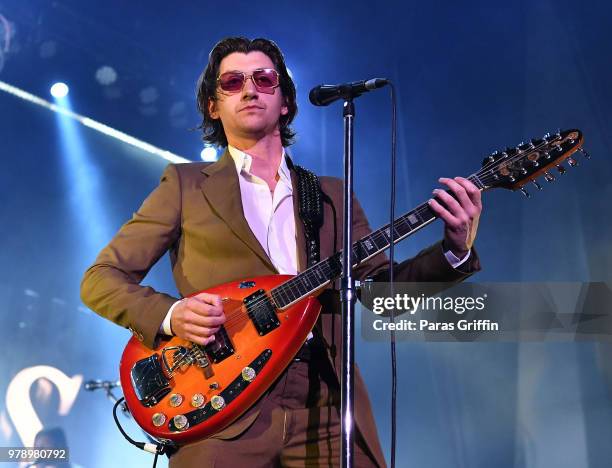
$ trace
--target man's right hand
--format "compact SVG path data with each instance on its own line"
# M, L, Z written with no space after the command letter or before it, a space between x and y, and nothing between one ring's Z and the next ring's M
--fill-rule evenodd
M226 320L222 305L221 297L217 295L205 293L201 293L194 296L182 299L174 308L172 312L170 321L173 334L179 337L198 344L206 345L215 340L214 335Z

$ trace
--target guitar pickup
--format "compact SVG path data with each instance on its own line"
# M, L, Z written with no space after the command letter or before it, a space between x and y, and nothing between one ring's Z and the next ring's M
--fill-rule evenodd
M208 344L204 348L211 361L216 364L234 354L234 349L229 336L224 326L221 326L218 332L215 333L215 340Z
M260 336L263 336L272 331L280 326L280 322L277 317L276 310L272 302L263 289L261 289L256 292L246 297L243 301L247 310L248 315L253 323Z

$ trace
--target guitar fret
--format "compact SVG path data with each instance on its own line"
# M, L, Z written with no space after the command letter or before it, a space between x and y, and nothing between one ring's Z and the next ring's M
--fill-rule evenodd
M277 306L277 307L281 308L288 304L290 302L286 296L285 291L285 290L282 284L278 287L273 289L271 292L272 297L274 302Z
M413 211L407 214L406 217L406 221L411 227L412 228L420 226L422 223L422 221L415 209Z
M317 285L314 284L313 280L310 276L309 274L305 274L304 276L303 274L303 282L306 284L308 289L311 290L315 289Z
M398 219L397 219L394 224L396 229L396 232L398 232L398 237L402 237L403 236L411 231L410 224L402 217Z
M369 237L362 239L361 244L363 248L367 254L367 256L369 256L379 250L374 240L371 237L373 236L367 236Z
M477 186L481 190L485 188L485 186L476 174L473 174L466 178L469 180Z

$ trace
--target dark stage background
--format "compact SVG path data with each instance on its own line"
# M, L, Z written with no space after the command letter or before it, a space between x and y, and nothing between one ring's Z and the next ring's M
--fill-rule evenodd
M609 2L532 1L334 2L163 2L159 1L105 2L18 0L0 2L0 80L50 100L49 86L58 79L69 84L72 110L195 161L202 149L194 100L195 82L215 41L229 35L272 37L284 51L298 88L299 112L295 125L300 138L290 151L296 161L324 175L342 175L341 105L314 109L306 99L311 86L381 76L391 78L398 86L398 214L427 199L440 176L470 175L488 153L561 128L580 128L592 158L529 199L506 191L487 192L477 244L484 269L473 281L610 281L612 266L610 202L612 196L611 37L612 9ZM0 91L0 329L4 331L0 369L0 446L31 444L37 429L60 426L65 430L73 462L84 467L149 466L153 459L128 445L113 425L110 402L102 395L83 391L81 380L118 378L118 360L130 333L98 317L79 302L79 281L86 267L155 186L167 161ZM612 459L612 347L601 342L577 343L399 343L398 467L609 467ZM356 191L374 227L387 222L390 103L385 89L357 100ZM358 341L357 355L373 401L381 439L388 458L390 447L390 370L388 345ZM398 258L410 256L442 235L439 221L398 246ZM175 293L166 257L145 280L160 290ZM95 71L106 64L116 69L117 81L106 87L96 82ZM126 422L135 438L142 439L135 426Z

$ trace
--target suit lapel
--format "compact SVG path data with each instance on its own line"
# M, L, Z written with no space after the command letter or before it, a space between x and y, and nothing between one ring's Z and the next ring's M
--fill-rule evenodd
M251 230L245 218L241 199L239 182L235 164L227 149L219 161L206 167L201 171L208 175L201 188L204 195L213 210L228 226L234 233L239 238L272 270L277 271L261 245Z

